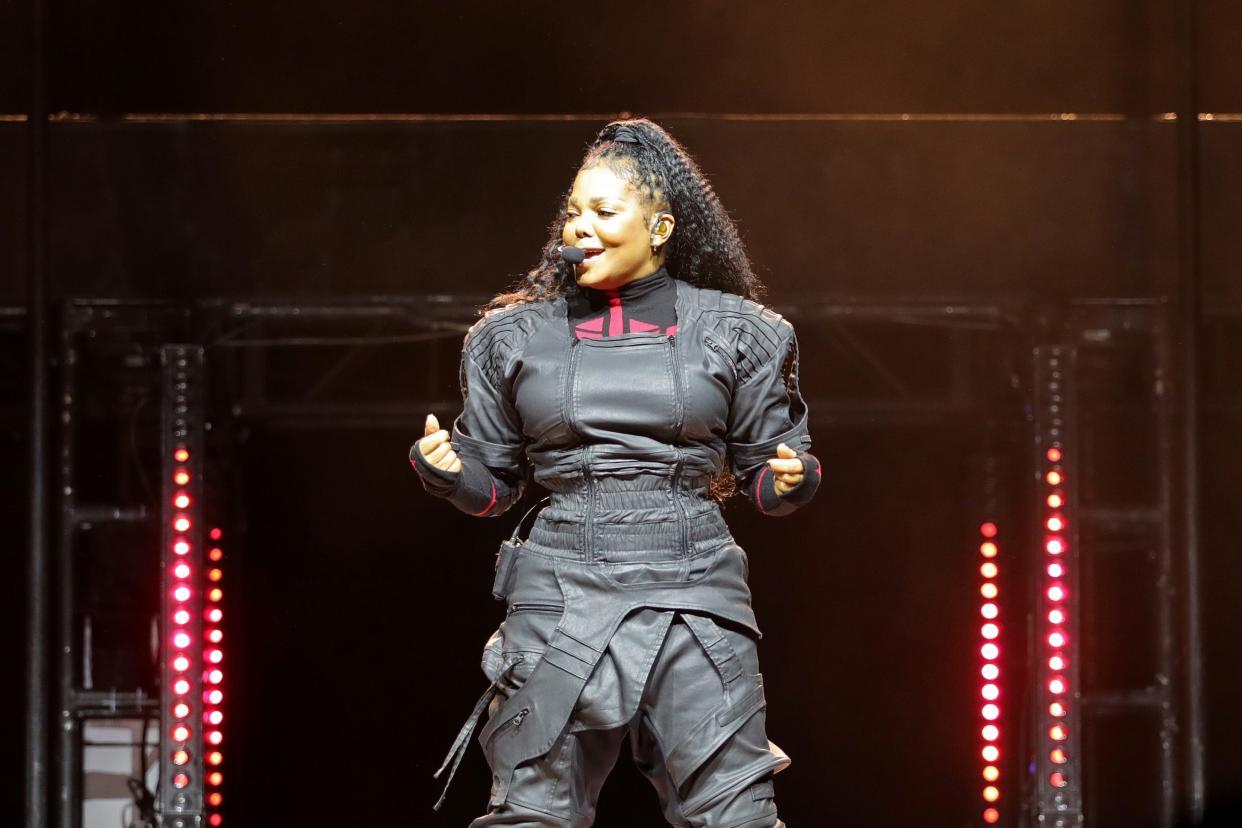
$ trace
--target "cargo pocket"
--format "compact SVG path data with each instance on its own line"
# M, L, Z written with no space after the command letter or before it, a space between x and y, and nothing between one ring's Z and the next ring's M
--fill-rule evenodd
M668 749L666 760L670 776L680 789L702 764L739 730L765 705L762 676L758 674L748 674L746 661L740 656L722 630L710 617L683 613L682 617L718 674L723 688L721 704L680 735L680 739Z
M746 725L751 718L766 706L761 676L756 676L757 682L750 690L734 701L724 704L690 728L681 741L669 749L666 761L670 777L676 786L684 793L683 787L705 762Z
M492 706L491 713L523 685L543 655L552 634L559 623L564 610L563 605L552 602L522 602L510 605L507 617L493 637L499 637L499 642L490 641L484 651L484 673L493 670L500 678L496 686L498 695Z
M476 703L468 718L459 731L440 768L432 776L438 779L446 769L450 771L440 798L432 808L438 811L445 799L450 785L464 755L469 740L482 716L484 710L493 711L516 669L523 664L527 657L526 653L506 653L505 648L504 624L488 638L482 653L481 666L490 683Z
M531 601L511 604L506 619L501 626L500 631L504 638L502 652L506 655L514 653L542 654L548 643L564 612L564 605L553 602L535 602Z

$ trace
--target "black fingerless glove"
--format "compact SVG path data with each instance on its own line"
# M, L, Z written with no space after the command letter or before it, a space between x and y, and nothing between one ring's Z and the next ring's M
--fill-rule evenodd
M435 466L421 453L420 444L416 441L411 447L409 454L410 461L418 475L426 491L433 495L446 499L463 512L480 517L499 513L494 510L500 500L496 479L485 465L471 458L457 454L462 468L456 473Z
M792 513L812 499L819 485L821 477L821 465L817 458L808 452L797 451L795 456L803 461L803 478L799 484L782 495L777 492L775 486L775 478L770 465L766 464L753 476L745 493L762 513L769 516L782 516Z

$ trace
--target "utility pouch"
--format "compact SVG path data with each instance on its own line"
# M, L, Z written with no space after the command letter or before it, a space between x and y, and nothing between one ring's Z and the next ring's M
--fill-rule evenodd
M551 499L546 497L531 507L518 522L509 538L502 542L496 556L495 571L495 576L492 588L492 593L495 599L501 601L506 600L511 590L511 583L514 566L524 539L519 537L520 530L527 517L537 508Z

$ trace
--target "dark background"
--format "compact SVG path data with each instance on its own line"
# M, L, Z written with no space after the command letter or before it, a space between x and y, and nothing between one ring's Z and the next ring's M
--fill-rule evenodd
M51 297L318 297L498 290L532 264L585 143L606 120L624 112L654 116L694 153L737 222L775 304L792 308L809 295L883 301L932 298L1062 304L1093 298L1171 298L1178 277L1178 123L1166 115L1183 108L1177 0L866 2L551 4L302 3L47 4ZM482 806L484 763L473 747L442 816L427 809L439 787L428 778L481 687L476 657L499 612L486 593L493 546L519 512L497 522L473 521L423 494L403 457L420 424L403 431L250 429L239 460L245 543L232 565L232 651L242 669L231 703L231 825L360 824L383 813L414 825L461 825ZM968 427L820 426L815 446L828 471L816 503L786 521L759 521L736 502L726 512L751 561L770 705L770 734L795 760L778 789L790 825L962 825L975 813L972 585L959 578L970 510L956 487L979 436ZM1240 561L1237 347L1226 323L1242 311L1242 5L1197 1L1196 72L1198 121L1199 239L1204 304L1203 543L1208 804L1219 811L1242 796L1242 670L1237 655ZM4 4L0 22L0 306L19 307L26 299L31 31L28 4ZM20 335L4 338L4 504L13 539L3 627L13 654L21 649L25 358ZM601 827L654 817L654 799L624 760L604 792ZM20 720L9 716L0 737L18 755ZM19 775L11 775L0 802L20 803ZM808 360L803 386L830 381ZM408 365L393 381L418 381Z

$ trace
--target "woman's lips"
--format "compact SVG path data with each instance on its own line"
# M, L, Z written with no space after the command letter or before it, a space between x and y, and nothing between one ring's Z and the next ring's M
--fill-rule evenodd
M590 263L605 252L601 249L591 249L583 248L586 257L579 266L585 265Z

